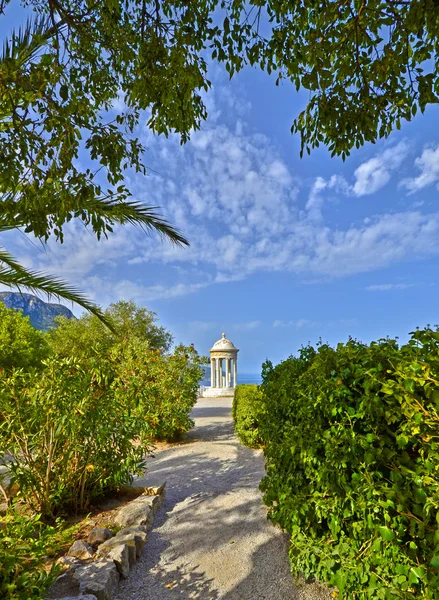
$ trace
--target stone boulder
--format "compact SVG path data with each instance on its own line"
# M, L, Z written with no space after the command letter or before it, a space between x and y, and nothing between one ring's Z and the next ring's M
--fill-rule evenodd
M81 594L94 594L97 600L112 600L117 589L119 579L119 575L115 563L111 560L94 562L80 567L74 572L74 577L79 584Z
M114 519L115 523L121 527L139 526L150 525L152 522L153 516L159 506L163 496L154 496L142 495L124 506L118 511Z
M98 546L114 536L114 532L106 528L100 527L96 527L90 531L87 541L90 545L94 547Z
M77 540L72 545L67 552L67 556L77 558L81 560L87 560L93 558L93 549L90 545L85 542Z
M123 529L115 537L108 540L101 545L98 550L97 553L98 558L106 558L111 551L117 546L125 544L128 546L129 560L130 565L133 565L140 554L146 541L146 534L142 531L135 530L131 532L125 533Z
M140 525L140 528L131 527L125 528L119 531L116 535L116 539L130 539L132 536L136 545L136 556L139 557L142 551L147 539L147 534Z
M70 597L65 597L58 600L97 600L97 597L94 595L89 594L85 595L80 594L82 595L78 596Z
M82 561L77 558L73 556L68 556L67 555L60 557L56 562L56 563L61 565L62 568L65 573L70 572L74 572L77 568L83 564Z
M130 568L129 551L129 546L125 543L115 546L108 554L108 558L112 559L115 564L117 569L119 573L122 578L127 578L129 573Z

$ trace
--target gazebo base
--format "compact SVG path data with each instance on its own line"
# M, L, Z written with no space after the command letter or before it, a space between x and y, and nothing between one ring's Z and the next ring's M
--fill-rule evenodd
M204 386L201 391L201 397L206 398L213 397L211 398L224 397L233 397L234 395L235 388L230 387L228 388L221 388Z

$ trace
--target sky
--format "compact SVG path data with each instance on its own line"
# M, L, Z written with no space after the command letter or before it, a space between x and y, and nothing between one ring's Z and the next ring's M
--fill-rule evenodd
M149 175L127 174L127 181L135 199L160 207L162 214L190 240L190 248L175 248L155 235L151 237L132 227L118 228L108 240L98 242L79 222L67 227L63 246L53 241L45 248L21 232L4 234L2 243L27 266L63 277L104 307L117 300L129 299L158 313L160 323L170 329L177 342L192 343L204 355L224 331L240 350L238 365L241 372L258 373L266 357L276 363L297 352L301 345L320 340L334 344L354 337L366 342L386 336L399 337L403 342L415 327L439 323L439 213L438 206L439 172L439 108L432 107L386 139L353 151L345 162L321 148L300 159L300 136L289 133L293 120L304 107L307 97L286 83L276 88L274 78L249 67L230 81L221 67L213 66L209 75L214 87L205 97L209 118L183 147L178 137L156 137L146 128L147 114L136 132L146 148L144 159ZM115 112L123 107L122 97L114 105Z

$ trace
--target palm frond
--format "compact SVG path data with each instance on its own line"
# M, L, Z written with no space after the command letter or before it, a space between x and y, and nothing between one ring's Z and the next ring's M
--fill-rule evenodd
M33 59L36 53L44 46L48 39L53 33L53 29L47 17L41 18L29 19L24 26L12 31L10 38L5 41L3 45L2 52L0 56L0 62L10 59L15 59L21 67Z
M172 243L178 246L189 246L188 240L175 228L158 213L159 207L145 205L137 201L127 201L96 199L84 203L84 209L93 214L99 215L111 224L125 224L129 223L141 227L145 230L150 231L155 230L165 237Z
M20 265L6 250L0 248L0 262L6 266L0 269L0 283L8 287L16 287L19 291L23 287L37 294L43 293L60 299L61 298L77 304L97 317L109 328L113 329L112 325L100 309L100 308L90 301L79 291L74 287L56 277L46 275L42 273L29 270Z

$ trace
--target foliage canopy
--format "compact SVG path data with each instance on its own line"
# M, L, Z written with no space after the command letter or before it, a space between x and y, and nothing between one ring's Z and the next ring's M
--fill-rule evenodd
M124 339L136 338L142 342L146 342L146 346L153 350L168 351L173 341L172 334L163 327L156 324L157 318L156 313L143 307L137 307L133 301L120 301L110 305L103 313L107 321L112 324L113 332L109 329L94 315L85 313L78 319L69 319L65 317L56 317L57 327L48 332L48 339L51 346L58 356L67 357L79 357L104 356L109 352L110 348Z
M158 214L155 207L145 206L134 200L123 179L127 168L145 174L142 156L144 148L135 133L144 109L148 111L148 128L159 134L179 133L183 143L208 115L201 95L209 89L208 61L223 62L231 77L248 64L277 75L277 82L288 81L310 93L306 106L293 122L292 130L301 134L302 152L325 143L333 155L347 156L352 148L388 136L393 129L439 99L438 59L439 5L435 0L331 0L291 2L286 0L195 0L187 3L180 0L49 0L22 0L21 4L33 10L33 19L5 43L0 60L0 231L20 226L45 241L53 235L62 242L64 225L73 219L81 219L99 237L111 233L115 224L133 223L160 232L179 245L188 242ZM24 285L61 295L97 312L96 308L75 290L22 268L5 252L0 253L0 281L8 285ZM17 5L19 0L0 0L0 24L7 5ZM76 162L80 151L85 158L86 167Z

